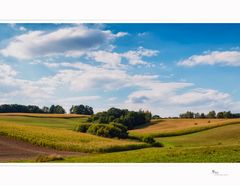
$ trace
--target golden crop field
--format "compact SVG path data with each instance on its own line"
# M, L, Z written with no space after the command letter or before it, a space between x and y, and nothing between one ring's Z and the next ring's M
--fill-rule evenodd
M136 129L130 131L130 134L140 136L146 135L150 135L155 137L168 136L181 135L195 132L220 126L235 123L239 123L240 119L160 119L156 120L153 120L149 125L142 128Z
M85 152L107 152L123 150L142 148L148 145L140 142L126 140L121 140L115 139L105 138L83 133L75 132L71 130L64 129L58 128L53 128L55 129L45 127L21 125L9 123L0 123L0 135L2 135L10 137L44 147L48 147L60 150L72 151Z
M169 144L171 144L171 146L182 147L191 147L212 146L233 146L240 145L240 124L236 124L232 125L229 125L211 129L212 130L208 130L191 134L179 136L158 138L156 139L160 141Z

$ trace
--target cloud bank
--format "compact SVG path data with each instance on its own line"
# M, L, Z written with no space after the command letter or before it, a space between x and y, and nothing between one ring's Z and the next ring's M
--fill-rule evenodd
M9 56L21 59L28 59L45 56L60 54L80 54L89 51L98 49L102 47L105 48L110 46L110 44L114 39L125 36L128 33L120 32L114 34L109 30L102 30L94 28L89 28L83 25L79 25L81 26L63 28L53 31L31 31L27 33L14 37L7 46L7 47L1 50L0 53L5 56Z
M179 62L178 61L178 65L182 66L191 67L198 65L213 65L232 66L236 66L236 67L240 66L240 51L213 51L208 53L200 55L196 55L190 56L190 57Z

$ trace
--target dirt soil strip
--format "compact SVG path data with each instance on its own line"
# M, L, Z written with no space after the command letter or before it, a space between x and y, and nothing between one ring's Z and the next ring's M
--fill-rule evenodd
M44 155L57 154L63 156L83 156L87 155L87 153L75 152L65 151L61 151L53 149L38 146L28 143L21 141L16 140L8 137L2 136L0 136L0 162L14 162L14 160L23 160L34 159L38 157L40 155Z

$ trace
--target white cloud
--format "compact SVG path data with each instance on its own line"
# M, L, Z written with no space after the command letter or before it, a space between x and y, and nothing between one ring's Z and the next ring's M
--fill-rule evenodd
M17 75L17 72L9 65L2 63L0 63L0 77L12 77Z
M101 108L106 109L112 106L137 110L141 109L150 110L154 113L159 114L162 116L175 116L182 112L189 110L196 112L205 112L213 109L217 111L231 109L236 110L240 107L237 106L238 102L234 102L229 94L215 90L209 89L197 89L192 83L180 82L160 82L157 75L146 75L138 74L132 75L128 74L126 70L122 69L112 69L104 67L99 67L78 62L79 63L72 63L64 62L62 63L51 63L50 68L59 68L56 73L57 74L41 78L35 81L19 79L16 75L18 73L8 65L4 64L0 65L0 71L6 75L1 77L0 83L1 101L4 103L10 102L13 97L22 103L43 105L56 104L62 104L65 108L69 109L72 104L81 103L91 105L101 98L99 92L112 91L114 92L120 89L127 88L133 88L134 91L130 92L125 102L121 102L117 101L118 97L114 96L107 99L102 103ZM64 98L56 96L60 89L66 87L67 87L66 91L71 93L75 92L76 94L88 91L91 92L98 92L98 95L82 95ZM96 109L100 110L97 106ZM50 65L46 63L45 65Z
M159 52L160 51L150 49L146 49L142 47L140 47L136 50L132 50L125 52L121 53L106 51L101 50L99 51L89 52L87 56L93 59L98 62L103 63L105 66L110 67L124 67L123 63L122 65L122 60L125 59L127 60L128 64L133 65L145 65L150 66L150 63L146 61L143 60L143 57L151 57L156 56Z
M129 95L127 100L124 104L128 107L137 110L141 109L150 110L154 113L159 114L163 116L178 116L179 113L189 110L196 112L206 112L210 110L214 110L218 111L225 110L230 110L233 108L235 108L237 103L233 100L230 94L211 89L194 88L194 85L190 83L173 83L175 82L167 83L156 82L151 85L142 89L133 92Z
M210 89L194 89L192 91L174 96L170 99L170 102L173 104L185 106L188 105L196 106L201 105L199 106L208 105L212 105L216 104L220 102L224 103L225 102L229 102L231 98L231 97L229 94Z
M150 57L155 56L160 52L156 50L146 49L142 47L139 47L137 51L129 51L122 54L122 56L126 58L132 66L133 65L140 65L138 64L146 65L149 63L145 61L141 58L146 57Z
M12 29L17 30L24 32L28 30L23 26L18 26L18 24L14 23L12 23L8 25L12 28Z
M58 72L55 75L46 77L41 79L42 81L54 84L60 86L57 82L68 85L68 87L72 90L78 91L82 91L92 89L100 89L104 91L117 90L122 88L131 87L138 87L147 86L157 80L158 76L156 75L129 75L125 69L115 69L109 68L105 66L96 66L83 63L79 62L73 63L66 62L58 63L51 63L45 62L41 63L51 68L59 68Z
M100 62L107 66L112 67L122 66L121 65L121 59L122 61L121 55L115 52L101 51L94 51L96 52L91 52L88 54L88 58L89 57L93 59L98 62Z
M19 28L20 31L27 31L27 29L25 27L21 26Z
M25 34L17 36L11 40L7 47L1 50L0 53L5 56L10 56L15 57L21 59L28 59L43 56L47 56L57 54L64 54L68 55L73 54L80 54L92 50L102 48L100 47L106 48L110 43L110 42L119 37L124 37L127 33L119 32L115 34L108 30L103 30L91 28L81 25L80 26L64 28L49 32L47 31L31 31Z
M186 59L179 62L177 63L179 64L177 65L190 67L198 65L214 65L233 66L240 66L240 51L213 51L205 54L199 55L194 55Z
M128 98L127 102L130 103L138 104L140 103L153 102L157 103L157 102L169 103L169 98L173 96L174 96L175 92L182 89L193 86L193 84L189 83L180 83L172 82L166 83L158 82L151 82L151 81L146 84L143 84L143 90L139 90L132 93L128 96Z

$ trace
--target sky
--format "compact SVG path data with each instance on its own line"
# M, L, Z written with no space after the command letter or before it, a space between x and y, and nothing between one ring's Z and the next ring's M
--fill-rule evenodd
M126 108L130 110L148 110L163 117L170 116L176 116L189 110L196 112L202 112L206 113L211 110L221 111L228 110L235 112L240 112L240 86L239 82L240 72L240 24L115 24L29 24L0 24L0 104L18 104L46 106L60 104L68 111L71 105L85 104L93 107L95 112L106 110L111 107Z

